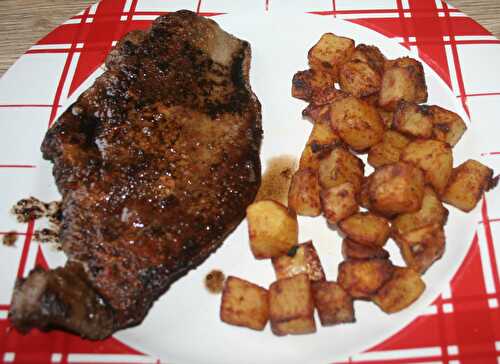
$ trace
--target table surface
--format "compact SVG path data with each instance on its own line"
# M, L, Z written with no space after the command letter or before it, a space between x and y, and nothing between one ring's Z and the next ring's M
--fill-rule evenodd
M35 42L65 20L97 0L20 0L0 0L2 4L0 8L0 54L0 77L12 64L21 55ZM500 39L500 1L496 0L449 0L449 3L466 13L481 24Z

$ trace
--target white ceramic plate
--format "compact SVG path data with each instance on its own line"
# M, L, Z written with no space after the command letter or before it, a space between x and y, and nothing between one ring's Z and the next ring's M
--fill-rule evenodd
M172 363L275 363L278 357L280 362L295 363L322 363L346 358L352 354L361 352L391 336L421 314L445 287L465 257L474 232L471 228L477 220L477 213L464 214L450 207L450 214L446 228L447 246L444 256L424 276L427 288L421 298L407 310L389 316L383 313L374 304L359 301L355 303L356 323L324 328L318 324L318 332L310 335L279 337L274 336L268 327L262 332L227 325L219 320L220 295L209 294L203 284L204 277L212 269L221 269L225 274L241 277L267 288L274 280L274 273L270 261L258 261L253 258L248 243L247 225L244 221L218 251L201 266L174 284L168 292L157 302L141 325L117 333L116 337L132 347ZM291 80L294 72L307 68L307 51L326 31L353 38L356 42L377 45L389 59L407 55L418 58L397 43L377 33L357 25L330 17L322 17L306 14L286 14L286 20L279 14L261 12L247 16L229 14L214 18L225 30L251 43L253 55L251 73L252 87L262 103L264 136L261 157L265 171L266 162L275 157L286 156L299 157L311 129L311 124L300 116L305 103L290 96ZM328 279L336 280L338 262L342 260L340 252L341 237L327 227L324 218L299 218L300 242L312 239L319 253ZM436 104L457 112L467 121L466 116L448 86L425 64L425 71L429 94L429 104ZM477 137L473 128L468 131L454 150L455 165L468 158L478 156ZM42 181L37 190L41 196L54 196L49 163L44 162L36 181ZM65 257L51 249L44 248L45 255L51 266L62 264ZM387 246L394 264L403 264L395 244L391 241ZM65 105L69 104L97 77L96 72Z

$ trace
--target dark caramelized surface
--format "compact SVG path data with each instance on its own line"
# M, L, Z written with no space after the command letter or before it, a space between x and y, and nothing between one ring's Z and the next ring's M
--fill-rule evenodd
M105 337L115 330L141 322L154 300L166 290L172 281L200 263L215 250L244 217L246 207L254 198L260 183L259 151L261 139L260 104L250 89L248 77L250 54L249 44L222 31L213 21L199 17L187 10L157 18L149 32L133 32L122 39L108 57L106 64L108 69L60 118L48 132L42 146L44 157L54 162L54 177L63 198L61 236L63 248L70 261L81 264L90 285L113 313L113 326L95 334L94 338ZM70 325L49 321L41 327L58 326L92 337ZM12 308L10 318L22 324L22 316ZM23 293L21 283L13 298ZM59 300L64 301L65 297L62 291Z

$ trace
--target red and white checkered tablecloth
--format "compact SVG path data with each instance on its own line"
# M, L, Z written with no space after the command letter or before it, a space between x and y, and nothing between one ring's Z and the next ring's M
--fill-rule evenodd
M187 8L205 16L215 17L249 8L260 8L264 11L276 11L286 7L287 11L306 12L325 17L335 17L367 27L397 41L405 47L415 50L442 78L459 100L470 117L472 125L485 136L481 146L483 162L500 172L500 127L496 118L500 104L500 73L492 65L500 65L500 42L474 21L456 9L438 0L268 0L240 2L232 0L104 0L68 20L42 39L17 61L14 72L8 71L0 82L0 142L6 148L12 148L16 153L0 156L0 175L3 185L12 186L8 198L0 195L0 206L11 206L13 196L25 197L25 182L36 169L40 146L33 144L53 121L62 104L103 62L114 43L130 30L148 28L154 18L167 12ZM488 194L481 202L481 219L470 229L477 229L469 252L449 286L433 303L428 310L395 335L365 352L354 355L345 363L500 363L500 277L499 273L500 249L500 219L500 188ZM24 337L11 328L7 316L10 298L10 292L0 292L0 361L7 363L160 363L157 359L143 354L113 338L93 343L59 331L44 333L33 331ZM0 235L14 229L19 236L17 249L0 247L0 272L3 281L14 282L15 278L25 275L36 265L47 266L39 245L32 243L34 221L26 225L14 223L3 212L0 216ZM44 71L34 74L32 70L34 64ZM19 118L27 123L16 123Z

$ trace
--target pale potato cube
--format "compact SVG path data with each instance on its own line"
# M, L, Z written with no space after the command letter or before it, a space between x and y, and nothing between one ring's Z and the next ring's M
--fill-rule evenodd
M384 246L390 234L390 228L389 221L382 217L376 215L370 212L359 212L341 221L338 225L339 229L350 239L361 244L378 247Z
M379 105L386 110L394 111L400 101L408 101L418 103L423 103L427 101L427 89L423 67L421 63L408 57L404 57L389 62L383 75L381 88L379 96Z
M440 141L446 142L452 146L456 145L466 130L467 128L465 123L459 115L453 112L435 105L428 108L433 117L433 139L442 140Z
M352 96L348 96L336 99L330 106L331 126L338 134L343 141L353 149L357 151L363 151L381 141L384 133L385 129L380 116L375 107L363 101Z
M364 171L364 164L361 159L357 157L344 148L339 146L332 149L325 157L320 160L319 167L319 180L321 188L325 189L338 186L344 183L349 182L353 184L355 190L359 191L363 179Z
M357 60L350 60L343 65L340 69L339 76L339 81L340 89L356 97L365 97L376 93L380 90L381 84L381 73L379 72L368 63Z
M358 260L350 259L339 264L337 281L353 298L368 299L372 297L392 276L394 268L391 262L386 259L378 259Z
M237 277L229 276L226 280L222 295L220 311L220 319L228 324L247 327L256 330L263 330L269 318L269 312L268 291L259 286Z
M326 33L321 36L319 41L308 51L308 58L309 64L312 69L328 73L332 76L336 82L338 79L338 74L340 66L348 60L354 51L354 47L355 45L353 40L349 38L337 36L331 33Z
M389 253L385 250L381 248L374 246L369 246L364 244L360 244L348 238L344 238L342 244L342 256L346 259L369 259L374 258L389 259Z
M335 224L357 212L359 208L356 198L356 192L352 183L346 182L341 185L321 190L320 195L321 209L325 217L330 224Z
M272 283L269 289L269 297L270 319L272 332L276 335L280 336L290 334L301 334L312 333L316 331L316 326L314 318L314 302L312 292L311 284L307 274L303 273L289 278L282 279Z
M468 212L473 209L481 198L484 192L495 186L498 181L498 177L493 178L493 170L477 161L470 159L453 169L447 186L442 197L443 201L456 207L463 211Z
M387 130L384 134L383 138L381 142L371 147L368 153L368 163L375 168L385 165L394 163L399 161L403 150L410 141L403 135L397 132L392 130Z
M415 104L416 103L402 101L398 104L395 112L392 126L396 130L411 137L422 138L430 138L433 133L433 118L428 106Z
M306 273L311 281L325 280L325 274L318 255L311 241L300 244L294 247L285 255L271 259L276 275L277 279L281 279L291 277L298 274Z
M436 260L440 259L444 252L445 248L445 236L442 226L438 224L428 225L419 229L413 230L404 234L394 234L393 237L400 249L403 258L408 267L421 274L423 274Z
M425 284L418 273L410 268L399 267L395 267L392 278L382 286L379 290L371 299L386 313L393 313L398 312L409 306L419 298L425 289Z
M292 177L288 195L288 206L295 211L298 215L311 216L317 216L321 214L320 193L319 180L317 171L310 168L299 169Z
M287 253L298 241L298 225L296 213L292 210L275 201L269 200L262 200L252 204L247 207L247 218L251 250L256 259L262 259L280 256Z
M404 213L397 216L392 222L392 231L395 233L400 235L429 225L437 224L443 226L447 220L448 210L443 205L438 196L432 188L433 187L426 186L424 192L421 208L417 211L412 213Z
M329 326L338 324L355 322L354 310L352 297L338 284L334 282L321 281L312 283L314 300L322 326Z
M371 181L369 185L369 200L371 208L385 215L392 215L405 212L413 212L420 209L424 192L424 176L421 170L410 164L401 162L387 165L378 168L371 176Z
M453 159L451 147L447 143L435 140L415 140L406 146L401 155L401 160L413 164L421 169L424 173L425 180L433 186L438 195L441 195L445 189L452 172L453 166Z

